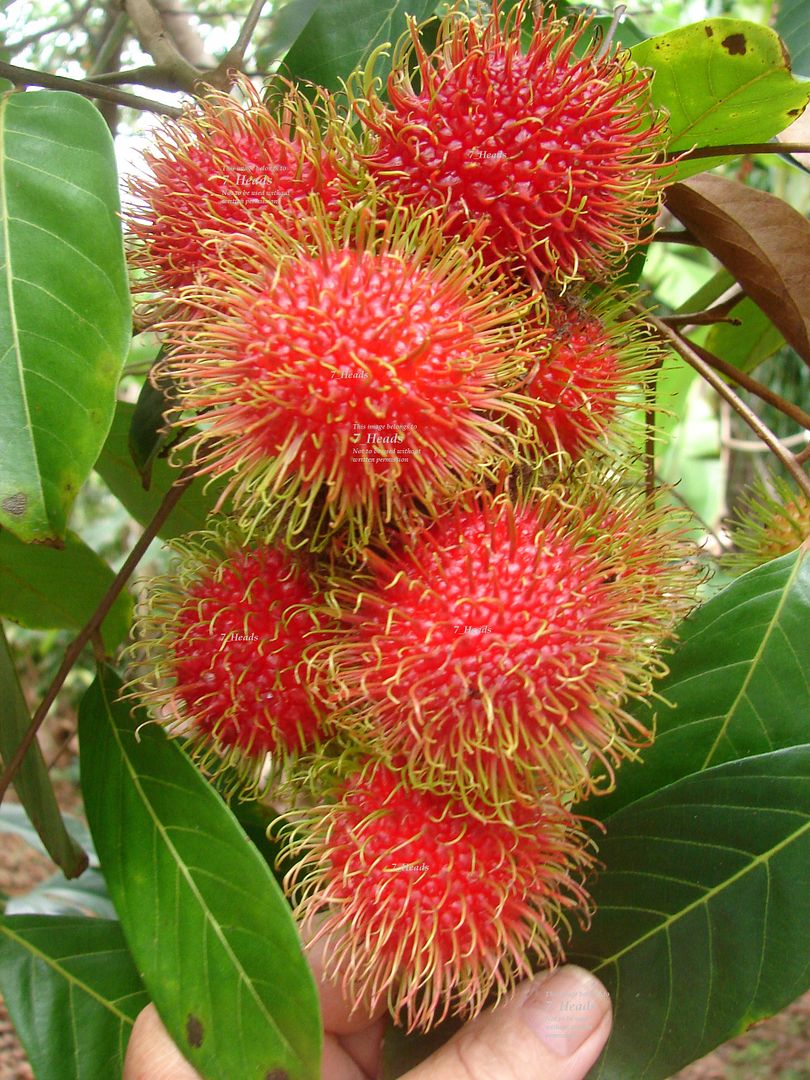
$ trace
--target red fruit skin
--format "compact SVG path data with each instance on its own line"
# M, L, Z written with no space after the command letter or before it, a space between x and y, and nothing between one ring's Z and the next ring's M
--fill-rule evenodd
M345 187L334 145L322 141L315 122L309 119L292 89L278 119L268 110L247 78L238 81L247 101L244 107L227 94L214 93L179 120L167 120L155 136L154 147L143 152L148 171L128 182L132 200L127 212L127 223L135 241L130 246L131 265L146 272L143 287L173 294L182 287L207 281L210 273L224 262L239 262L242 240L264 229L267 221L285 222L307 212L315 196L330 215L336 213Z
M182 559L170 574L150 583L148 608L138 623L139 646L148 654L136 684L158 719L192 742L196 754L212 767L224 758L247 773L272 753L280 764L317 745L322 733L321 718L305 676L303 656L318 621L313 611L320 598L309 570L281 549L263 545L250 545L214 536L202 544L198 537L175 545Z
M483 495L379 554L370 554L367 577L335 582L334 594L342 611L343 634L323 647L321 660L332 674L330 705L341 729L384 757L402 755L412 784L488 804L490 817L533 801L539 788L558 793L597 793L611 783L615 766L651 740L648 730L624 708L628 698L644 696L664 669L657 650L691 602L694 575L678 565L685 549L677 533L659 534L659 518L636 496L615 507L624 525L616 537L609 532L611 484L605 480L605 492L591 491L592 506L552 489L530 501Z
M484 241L492 257L516 257L538 278L562 281L583 276L604 278L616 269L654 215L667 174L657 157L662 147L663 120L657 120L649 100L649 76L632 67L627 54L609 50L600 56L597 39L578 58L573 51L587 33L589 20L583 17L571 28L562 22L538 20L526 53L521 49L521 26L527 3L521 3L503 19L497 4L486 26L451 15L444 21L435 50L428 56L412 26L412 56L401 48L387 83L390 107L376 94L370 81L355 108L373 138L363 161L382 192L414 204L446 209L448 230L463 233L484 221ZM416 88L408 72L416 59L420 83Z
M514 438L503 422L505 415L525 419L509 390L531 355L521 317L531 299L528 290L509 285L456 244L448 247L430 219L416 223L414 238L373 234L371 241L324 238L303 248L290 238L267 250L257 243L248 270L218 275L217 288L200 295L189 293L183 318L171 327L174 348L162 365L182 399L174 422L193 431L184 445L193 445L200 472L232 476L228 486L247 529L260 522L271 532L284 528L288 544L310 543L316 548L339 530L348 531L350 548L360 546L392 520L407 517L415 499L427 505L465 485L472 469L513 457Z
M565 454L572 460L580 459L588 450L609 440L615 447L638 435L627 410L620 411L630 392L634 392L633 408L638 409L646 394L644 387L648 372L660 358L660 347L646 335L642 319L631 313L627 300L606 295L596 307L574 299L550 296L535 317L545 323L547 350L537 360L521 387L525 409L530 421L531 434L527 441L540 454Z
M297 913L302 922L321 916L317 938L327 938L327 975L342 980L346 999L374 1006L385 998L394 1017L408 1028L428 1029L449 1014L475 1016L492 993L499 998L532 971L532 961L548 967L561 957L560 923L568 925L565 912L573 910L584 923L589 918L589 901L581 880L594 861L578 820L548 799L520 812L511 824L480 820L440 795L408 788L394 768L372 761L349 777L333 796L334 801L304 815L290 854L299 861L285 882L294 894L302 893Z

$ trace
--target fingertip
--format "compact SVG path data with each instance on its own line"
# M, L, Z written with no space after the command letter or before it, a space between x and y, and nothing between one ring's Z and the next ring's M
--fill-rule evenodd
M136 1019L129 1041L125 1058L122 1080L201 1080L199 1074L184 1058L168 1034L154 1006L151 1002L141 1011Z

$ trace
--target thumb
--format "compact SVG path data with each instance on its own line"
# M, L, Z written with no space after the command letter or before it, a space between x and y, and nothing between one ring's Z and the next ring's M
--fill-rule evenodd
M166 1031L154 1006L150 1003L139 1014L135 1022L127 1048L122 1080L201 1080L199 1075L181 1054Z
M566 966L552 973L544 973L522 983L506 1002L482 1014L467 1025L426 1061L406 1074L401 1080L582 1080L601 1052L610 1032L612 1019L609 995L597 978L580 967Z

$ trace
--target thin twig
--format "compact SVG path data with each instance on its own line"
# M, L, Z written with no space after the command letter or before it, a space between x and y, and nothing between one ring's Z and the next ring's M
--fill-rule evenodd
M24 736L0 777L0 804L13 779L68 675L87 643L92 639L120 593L135 570L153 539L194 478L194 469L190 467L182 472L174 486L167 492L154 516L145 529L87 623L67 648L60 667L35 713Z
M720 322L730 322L739 326L739 321L729 317L729 312L745 297L745 293L741 286L736 285L730 290L730 294L710 308L699 312L678 313L661 318L667 325L673 327L682 326L714 324Z
M693 350L716 371L734 381L743 388L778 410L804 428L810 431L810 415L798 406L788 401L754 378L694 342L687 342Z
M264 7L267 0L253 0L250 8L235 43L222 60L215 70L215 74L226 74L232 68L241 69L245 54L254 33Z
M692 345L670 328L660 318L645 312L644 317L686 362L695 369L740 416L763 442L769 447L777 458L791 474L806 495L810 498L810 478L796 461L796 457L785 449L777 438L757 415L746 405L713 367L702 358Z
M652 234L651 240L661 243L669 243L682 244L692 246L703 246L699 240L690 232L686 229L669 230L661 229Z
M764 446L759 440L745 440L732 437L727 437L723 439L723 443L730 448L753 453L764 452L768 452L768 447ZM781 444L787 449L792 449L793 446L800 446L805 447L808 443L808 436L803 432L799 432L780 440Z
M803 465L810 459L810 443L806 448L799 453L795 455L795 459L798 464Z
M623 4L619 4L614 9L612 18L595 58L597 61L603 58L609 51L620 23L627 10L627 5Z
M745 143L727 144L704 147L699 147L683 152L673 151L666 154L667 160L676 159L680 161L707 158L718 156L739 156L757 154L779 154L810 153L810 144L786 142L781 143L772 141L761 143Z
M93 0L88 0L78 9L73 11L71 15L47 28L14 42L5 44L4 49L9 55L20 51L33 44L37 44L45 37L71 28L82 20L89 11L93 5Z
M178 117L182 115L181 109L86 80L79 80L16 66L0 61L0 77L4 77L21 86L36 86L59 90L68 90L89 98L113 102L142 111L149 111L161 114Z

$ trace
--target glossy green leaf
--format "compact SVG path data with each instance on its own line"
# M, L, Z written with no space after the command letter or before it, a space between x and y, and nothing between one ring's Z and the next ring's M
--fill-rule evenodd
M39 745L36 741L27 753L15 777L14 787L27 815L51 858L61 867L67 877L77 877L88 865L87 855L68 832L63 821ZM30 722L30 715L19 683L3 628L0 623L0 757L5 764L10 761L27 730Z
M129 450L133 461L142 479L143 485L147 490L151 483L151 473L154 462L173 434L167 429L165 415L172 403L174 396L172 382L164 378L156 386L150 378L146 378L141 388L132 417L129 435ZM157 358L162 357L162 349Z
M123 253L112 137L100 114L88 100L66 92L37 91L0 96L0 263L3 272L0 293L0 435L0 522L25 541L61 538L73 500L92 467L108 431L114 408L115 390L130 338L130 306Z
M179 470L160 458L153 460L149 490L144 489L142 479L130 455L129 438L135 405L119 401L111 429L95 468L112 492L132 516L141 524L147 524L154 515L167 491L180 475ZM159 531L159 536L166 539L203 528L224 486L221 481L208 485L200 480L190 485Z
M407 28L407 16L414 16L420 23L434 12L435 2L427 0L331 0L319 4L287 55L282 66L282 72L291 77L310 81L333 90L376 48L387 43L394 45ZM378 69L379 74L384 71L382 63Z
M655 703L657 734L653 746L643 752L641 763L627 763L619 770L615 792L584 803L583 812L603 820L627 805L683 777L722 763L807 742L810 735L807 704L810 694L810 542L803 551L780 558L742 576L694 612L680 627L678 648L670 663L670 675L658 685L658 692L668 704ZM634 711L646 723L650 722L650 706L641 705Z
M730 323L718 323L711 327L705 339L705 346L709 351L730 363L743 372L751 372L763 361L776 352L785 344L785 338L753 300L746 297L730 312L737 325Z
M810 746L805 745L725 764L685 778L616 813L607 820L607 835L599 841L599 857L604 867L592 890L598 912L589 931L576 933L567 957L593 970L610 990L614 1009L614 1031L603 1055L588 1075L591 1080L662 1080L764 1017L773 1015L810 987Z
M793 70L799 75L810 76L810 7L805 0L780 0L775 6L775 29L787 46L791 58Z
M111 671L103 669L81 703L79 724L83 789L87 814L108 886L130 947L151 996L178 1047L208 1080L285 1075L291 1080L318 1080L321 1037L317 995L287 903L268 867L219 796L157 724L144 724L145 715L117 700L121 683Z
M793 77L779 37L772 29L742 20L722 18L702 21L647 40L630 50L636 63L655 72L651 91L655 104L669 113L670 150L675 151L708 146L767 141L790 124L802 112L810 98L810 87ZM722 158L689 160L677 166L675 174L678 179L706 170Z
M54 916L21 915L0 919L0 986L11 1017L38 1080L113 1080L121 1076L125 1051L135 1017L148 1000L117 921Z
M33 629L65 628L78 631L87 622L114 579L114 574L110 566L76 535L67 532L63 547L59 548L36 544L24 544L6 530L0 530L0 614L23 626ZM101 626L102 637L107 651L111 653L128 633L132 611L132 602L128 592L121 592Z
M304 29L321 0L288 0L284 4L274 11L267 30L256 50L257 64L260 70L266 70L276 60L285 56Z

